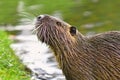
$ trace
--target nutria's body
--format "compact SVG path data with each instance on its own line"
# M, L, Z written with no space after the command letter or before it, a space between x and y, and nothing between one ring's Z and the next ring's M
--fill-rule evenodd
M55 56L65 76L67 80L120 80L120 31L110 32L108 32L100 34L90 37L86 37L84 36L75 29L75 28L68 24L60 20L50 16L46 15L38 17L36 25L37 31L37 35L39 39L47 44L48 44L55 54Z

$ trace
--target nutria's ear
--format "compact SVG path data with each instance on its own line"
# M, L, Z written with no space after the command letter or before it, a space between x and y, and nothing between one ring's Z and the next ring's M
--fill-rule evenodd
M72 26L71 28L70 26L70 33L72 36L76 35L76 27Z

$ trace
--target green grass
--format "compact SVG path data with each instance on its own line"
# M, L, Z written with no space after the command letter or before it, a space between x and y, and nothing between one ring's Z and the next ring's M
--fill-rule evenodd
M15 56L13 50L10 48L11 40L9 40L7 34L3 31L0 30L0 80L30 80L29 77L29 72L27 75L27 72L25 72L23 64L19 61L18 57Z

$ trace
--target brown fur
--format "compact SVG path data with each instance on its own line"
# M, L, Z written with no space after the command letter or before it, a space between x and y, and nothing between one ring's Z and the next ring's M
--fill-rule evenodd
M55 54L55 56L65 76L67 80L120 80L120 31L116 31L103 33L90 37L86 37L77 31L78 32L74 35L71 35L70 32L70 27L72 26L62 21L51 16L46 15L45 17L40 20L37 21L36 25L37 31L37 35L39 39L47 44L48 44Z

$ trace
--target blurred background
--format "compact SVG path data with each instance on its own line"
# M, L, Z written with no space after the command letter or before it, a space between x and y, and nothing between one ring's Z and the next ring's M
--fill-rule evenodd
M120 4L120 0L83 0L33 0L1 0L0 3L0 25L4 26L13 25L18 25L24 22L24 24L27 20L28 19L32 20L33 19L37 16L41 14L47 14L51 15L58 16L64 20L65 21L77 27L78 27L79 31L85 34L86 32L95 33L114 30L120 30L120 9L119 11ZM23 20L22 18L27 18Z

